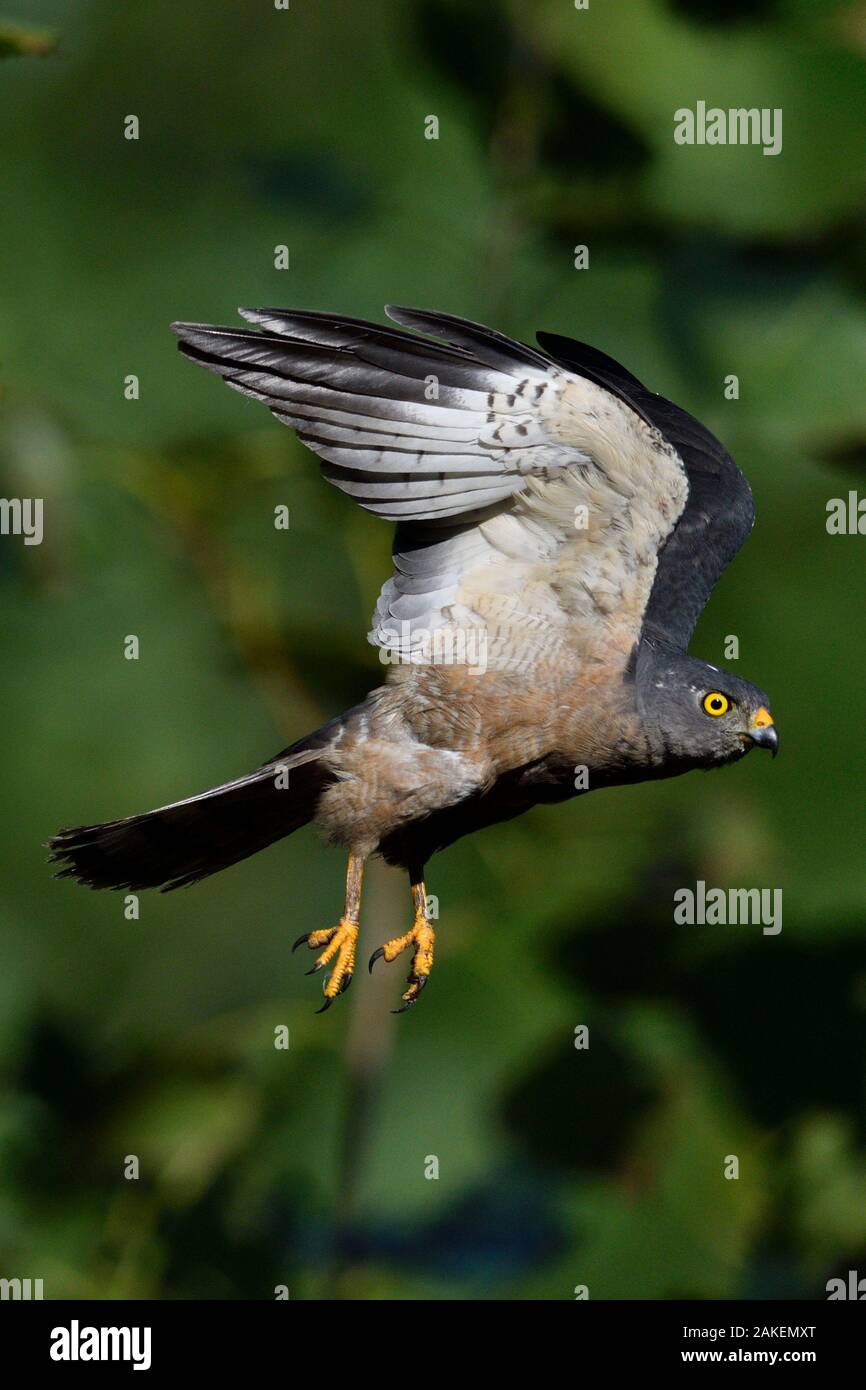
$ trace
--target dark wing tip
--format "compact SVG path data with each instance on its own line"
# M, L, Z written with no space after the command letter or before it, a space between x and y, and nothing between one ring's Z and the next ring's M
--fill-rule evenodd
M586 370L609 376L611 383L627 384L642 391L648 390L640 380L616 359L589 344L561 335L538 330L536 339L542 348L556 359L569 359L579 371L581 363Z

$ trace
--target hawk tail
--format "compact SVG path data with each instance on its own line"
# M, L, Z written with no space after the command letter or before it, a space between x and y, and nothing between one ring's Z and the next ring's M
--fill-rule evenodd
M123 819L61 830L48 841L51 862L59 866L57 878L70 877L94 889L135 890L156 887L166 891L189 885L244 859L295 831L313 818L319 796L333 776L321 757L331 740L332 723L306 738L251 774L173 804Z

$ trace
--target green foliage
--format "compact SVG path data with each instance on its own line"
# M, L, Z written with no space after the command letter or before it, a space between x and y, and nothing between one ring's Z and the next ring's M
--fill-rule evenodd
M293 1297L568 1298L584 1283L593 1297L821 1297L827 1277L865 1260L863 1126L866 876L856 759L866 715L862 677L863 537L826 535L825 503L862 485L866 445L866 288L862 188L864 39L862 5L647 0L631 5L426 0L225 5L159 0L149 5L17 3L27 33L0 25L0 53L45 51L44 24L63 36L56 61L2 65L4 181L15 210L0 227L0 492L46 499L43 545L0 538L0 604L5 666L4 833L0 847L0 1275L44 1277L47 1296L259 1298L286 1283ZM362 981L325 1018L289 944L339 911L343 862L306 831L195 890L141 899L139 920L125 918L123 898L52 882L40 844L58 826L135 812L242 773L382 680L364 632L388 563L388 531L322 483L310 454L259 409L178 358L167 325L176 318L232 322L237 303L327 308L378 318L387 300L444 308L530 339L538 327L590 340L707 421L740 460L756 493L758 527L703 617L692 650L723 666L726 636L740 637L739 670L771 691L783 756L545 810L470 839L431 864L430 887L440 901L440 952L431 986L412 1015L393 1020L401 966ZM695 882L784 889L784 930L673 926L673 889ZM784 151L676 146L672 112L696 103L783 108ZM365 950L403 929L409 904L403 881L376 871L363 913ZM122 659L125 634L140 636L141 660ZM290 246L291 269L274 269L275 245ZM291 509L289 532L273 530L278 504ZM577 1025L590 1025L589 1051L574 1049ZM578 244L590 247L590 270L573 268ZM139 1156L140 1179L123 1178L126 1156ZM439 116L439 140L423 139L428 114ZM127 115L139 116L139 140L123 138Z
M53 50L57 41L55 35L46 31L12 24L0 20L0 58L15 56L44 56Z

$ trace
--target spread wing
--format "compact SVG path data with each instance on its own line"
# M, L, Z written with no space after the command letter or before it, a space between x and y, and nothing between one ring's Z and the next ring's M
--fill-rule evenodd
M686 507L660 551L658 567L644 619L643 636L657 645L685 651L701 613L717 581L751 531L754 521L754 502L748 482L718 439L702 424L676 404L652 392L612 358L585 344L553 334L537 333L538 341L560 365L586 376L642 414L676 450L686 470L689 492Z
M601 354L583 363L543 352L449 315L389 307L390 318L429 337L342 316L302 311L242 310L252 329L174 324L184 354L224 377L230 386L265 403L321 458L324 475L369 511L396 522L393 574L381 591L370 639L400 659L429 658L430 647L460 661L458 638L484 633L484 662L493 669L523 670L543 662L625 664L646 622L675 600L677 630L681 630L696 601L680 592L690 547L679 553L673 542L685 516L693 546L698 531L689 516L691 479L652 394ZM660 551L672 563L661 589ZM679 444L691 443L681 429Z

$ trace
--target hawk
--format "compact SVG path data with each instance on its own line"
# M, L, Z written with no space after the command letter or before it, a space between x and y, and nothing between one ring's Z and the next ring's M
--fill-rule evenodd
M450 314L388 306L395 328L324 312L241 309L249 328L175 323L181 353L272 410L320 458L323 475L368 511L394 523L393 571L381 591L369 636L388 667L387 680L358 704L239 779L142 815L60 831L49 843L60 873L96 889L180 888L240 861L310 822L349 853L344 911L337 925L306 932L297 940L318 954L311 972L325 970L323 1011L349 986L355 965L364 863L373 852L408 871L414 911L411 929L378 948L369 963L411 952L411 967L400 1011L414 1005L430 976L435 943L424 878L429 857L468 833L595 789L662 778L734 762L756 746L777 752L779 738L762 689L687 654L691 634L714 585L753 526L754 508L748 483L717 438L683 409L651 391L612 358L576 340L539 332L537 349Z

